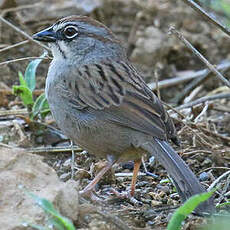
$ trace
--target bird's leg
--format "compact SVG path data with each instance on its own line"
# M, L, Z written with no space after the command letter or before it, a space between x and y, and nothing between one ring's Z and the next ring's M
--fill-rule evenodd
M107 162L106 166L103 168L101 170L95 177L83 190L79 192L81 195L89 197L94 200L95 200L96 195L95 197L95 195L93 195L93 191L96 185L106 172L111 169L114 163L114 161L108 162Z
M131 184L131 188L130 195L133 196L134 196L135 189L137 178L138 173L140 168L141 163L141 159L137 159L139 160L134 160L134 166L132 180Z
M135 187L136 185L137 177L141 163L141 159L137 159L139 160L134 160L134 165L133 174L132 178L131 187L130 191L121 193L115 190L116 189L111 189L111 192L117 197L121 199L127 199L132 203L135 205L138 205L142 202L140 202L134 198Z

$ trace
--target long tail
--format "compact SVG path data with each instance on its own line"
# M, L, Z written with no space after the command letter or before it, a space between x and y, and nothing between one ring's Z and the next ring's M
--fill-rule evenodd
M183 201L187 200L187 199L196 194L206 192L206 190L200 183L194 174L186 164L180 157L167 142L155 138L153 143L146 143L142 144L142 148L144 149L156 157L156 158L164 167L167 171L170 176L173 180L179 194ZM196 208L196 212L200 214L203 212L214 212L215 208L214 207L213 199L212 198L202 203Z

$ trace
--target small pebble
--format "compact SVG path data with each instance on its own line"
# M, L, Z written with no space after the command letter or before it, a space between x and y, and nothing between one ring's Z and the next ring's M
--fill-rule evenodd
M64 173L60 176L60 180L64 181L65 182L71 178L71 174L69 171L68 173Z
M71 166L71 160L73 159L70 158L68 159L63 163L63 167L67 168Z
M169 193L170 191L170 190L169 186L165 185L167 186L163 186L159 184L156 186L159 190L160 190L166 193Z
M155 222L153 221L149 221L146 223L150 226L154 226L155 224Z
M136 184L136 188L139 188L149 184L149 182L145 181L141 181Z
M152 166L155 162L155 157L153 156L149 158L149 164Z
M209 179L209 174L205 172L202 172L199 176L199 180L201 181L205 181Z
M151 206L154 206L152 207L162 205L162 202L161 201L153 200L151 202Z
M83 169L79 169L75 172L74 179L77 180L85 178L90 179L91 177L91 176L89 172Z

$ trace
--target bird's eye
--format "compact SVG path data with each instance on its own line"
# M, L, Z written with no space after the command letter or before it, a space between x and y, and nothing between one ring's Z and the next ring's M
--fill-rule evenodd
M75 37L78 33L78 31L76 27L72 26L68 26L64 29L64 33L65 37L70 39Z

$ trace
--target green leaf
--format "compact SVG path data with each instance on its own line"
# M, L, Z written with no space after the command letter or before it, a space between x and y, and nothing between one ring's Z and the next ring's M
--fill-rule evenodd
M27 67L24 75L25 76L25 80L29 89L33 92L34 88L35 90L36 82L36 70L38 66L42 60L42 58L44 58L47 54L46 50L40 57L39 59L36 59L30 62Z
M23 86L27 87L27 84L21 71L18 72L18 73L20 85Z
M49 111L49 106L46 98L44 93L40 95L36 100L33 106L32 111L32 119L34 118L40 113L42 116L47 114Z
M24 86L20 85L21 86L13 86L13 93L18 96L20 96L21 100L23 101L24 105L29 106L33 105L34 102L33 99L32 93L29 88L28 88Z
M40 112L41 114L42 119L43 119L50 113L50 109L45 109Z
M208 192L199 194L193 196L184 203L181 207L176 210L171 219L167 227L167 230L177 230L181 229L181 225L185 218L201 203L205 201L211 197L214 192L215 191L210 191L212 192Z
M52 219L50 219L50 222L61 230L61 229L74 230L75 230L75 228L73 224L68 218L64 217L54 208L53 204L46 199L42 198L39 197L30 192L26 191L26 193L30 195L43 210L47 213L51 215Z
M171 182L170 181L170 179L168 178L164 179L163 178L160 182L160 184L167 183Z
M216 208L220 208L225 206L229 206L230 204L229 200L228 202L227 202L220 204L216 205Z
M51 219L50 221L49 219L49 224L50 224L55 227L53 228L56 230L56 229L59 230L66 230L66 229L60 222L55 219Z

